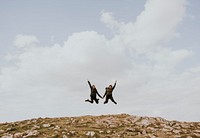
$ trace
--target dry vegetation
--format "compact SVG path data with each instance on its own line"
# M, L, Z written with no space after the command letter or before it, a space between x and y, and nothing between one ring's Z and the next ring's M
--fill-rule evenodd
M144 117L134 116L126 114L121 114L117 115L112 115L90 116L71 117L55 118L40 118L9 123L4 123L0 124L0 137L5 138L66 138L119 138L164 138L200 138L200 122L188 122L168 121L162 118Z

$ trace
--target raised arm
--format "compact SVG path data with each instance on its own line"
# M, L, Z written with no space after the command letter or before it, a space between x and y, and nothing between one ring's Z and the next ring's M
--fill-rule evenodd
M92 89L92 87L90 81L88 81L88 83L91 89Z
M112 89L114 89L116 85L117 81L118 80L116 80Z

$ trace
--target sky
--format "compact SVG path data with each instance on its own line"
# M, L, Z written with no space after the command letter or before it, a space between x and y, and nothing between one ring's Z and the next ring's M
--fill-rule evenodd
M169 0L165 1L157 0L89 0L62 0L58 1L54 0L18 0L14 1L10 0L0 0L0 116L0 122L7 122L42 117L57 117L91 115L116 114L126 113L131 115L144 116L161 117L169 120L188 121L200 121L200 84L200 54L200 28L199 26L200 22L199 7L200 1L196 0ZM117 79L117 84L113 92L113 96L118 104L116 105L109 101L108 104L103 104L105 99L100 99L100 104L92 104L84 102L90 97L90 90L87 80L96 86L99 93L103 95L107 86L114 83Z

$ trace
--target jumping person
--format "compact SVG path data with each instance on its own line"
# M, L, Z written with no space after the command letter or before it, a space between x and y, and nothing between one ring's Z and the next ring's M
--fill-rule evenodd
M96 93L99 97L103 98L102 97L98 92L95 86L96 85L91 85L90 81L88 81L89 87L90 85L91 92L90 96L91 100L88 99L84 101L87 102L93 103L94 100L97 104L99 103L99 99L96 98Z
M106 95L106 99L104 103L104 104L108 103L109 98L113 103L117 104L117 103L114 99L112 95L112 93L116 85L116 81L117 82L116 80L113 86L111 85L110 85L104 89L106 89L104 96L103 95L103 99Z

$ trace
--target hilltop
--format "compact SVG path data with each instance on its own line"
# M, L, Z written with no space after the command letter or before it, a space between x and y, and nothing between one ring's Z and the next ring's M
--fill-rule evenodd
M187 122L169 121L162 118L146 117L135 116L126 114L119 114L117 115L112 115L90 116L71 117L51 118L38 118L27 120L8 123L4 123L0 124L0 137L5 138L92 138L138 138L196 138L200 138L200 122Z

